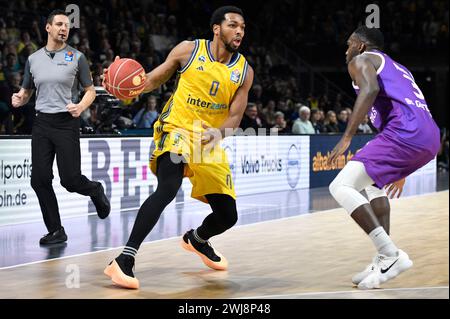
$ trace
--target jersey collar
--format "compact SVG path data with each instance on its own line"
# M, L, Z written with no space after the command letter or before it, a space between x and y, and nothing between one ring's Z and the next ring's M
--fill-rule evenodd
M238 61L241 55L237 52L235 52L230 60L230 62L225 66L231 67L235 65ZM209 40L208 39L206 45L208 56L211 62L217 62L214 58L214 57L211 51L210 44L211 46L211 41ZM220 63L219 61L218 63Z

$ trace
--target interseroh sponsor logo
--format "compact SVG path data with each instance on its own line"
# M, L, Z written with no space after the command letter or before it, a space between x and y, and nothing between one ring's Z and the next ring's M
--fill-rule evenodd
M197 106L203 108L211 109L213 110L226 109L229 107L225 104L221 104L209 102L203 100L199 98L191 97L190 93L189 95L186 102L192 105Z
M242 174L255 174L271 172L277 172L282 171L282 160L281 158L263 155L257 158L250 156L245 155L241 157L241 166Z

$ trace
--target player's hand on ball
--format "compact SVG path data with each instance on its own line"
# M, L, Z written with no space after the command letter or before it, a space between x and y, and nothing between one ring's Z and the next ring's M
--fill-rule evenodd
M79 104L75 104L71 103L67 105L66 108L71 115L76 118L79 117L83 110Z
M104 69L103 70L103 74L100 76L102 81L102 85L106 90L107 88L106 82L107 77L108 69L106 68Z
M102 81L102 85L107 91L107 84L106 86L107 80L108 68L104 68L103 70L103 74L100 77ZM120 59L120 56L116 56L114 61L116 61Z
M398 181L390 184L389 184L384 187L387 191L387 196L391 199L393 199L395 197L396 193L398 193L396 197L397 198L399 198L401 196L405 182L405 178L402 179Z

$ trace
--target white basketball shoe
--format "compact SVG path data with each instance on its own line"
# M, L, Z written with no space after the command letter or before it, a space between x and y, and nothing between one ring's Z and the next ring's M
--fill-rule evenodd
M352 277L352 282L354 285L358 285L361 281L369 275L372 270L373 272L375 265L375 261L378 255L373 259L373 260L363 271L358 273Z
M389 280L394 278L403 272L412 267L413 263L405 252L399 249L398 251L398 255L394 257L390 257L380 254L377 255L374 260L373 267L366 276L366 277L359 282L358 287L360 289L370 289L379 288L381 284Z

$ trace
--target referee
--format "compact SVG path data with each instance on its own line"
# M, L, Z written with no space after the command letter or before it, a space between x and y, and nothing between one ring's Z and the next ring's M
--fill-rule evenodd
M46 46L30 55L26 63L24 77L21 90L12 96L12 106L19 107L26 104L36 88L36 116L33 123L32 134L32 159L33 169L31 179L31 185L37 195L45 224L49 233L40 239L40 244L45 245L66 242L67 236L62 226L56 197L52 185L53 174L52 170L55 154L62 186L70 192L75 192L90 197L96 207L98 216L103 219L109 215L110 209L110 204L101 183L92 181L81 174L81 164L79 130L80 126L80 114L91 105L96 95L86 57L80 52L66 44L69 33L69 18L63 10L54 10L47 18L46 28L48 38ZM75 104L79 99L79 83L84 87L85 94L79 103Z

